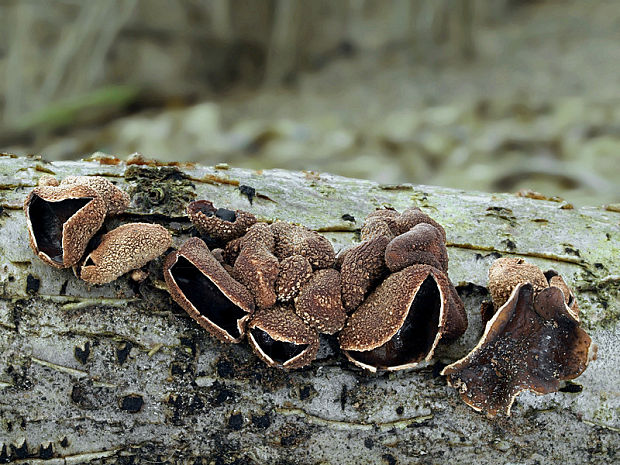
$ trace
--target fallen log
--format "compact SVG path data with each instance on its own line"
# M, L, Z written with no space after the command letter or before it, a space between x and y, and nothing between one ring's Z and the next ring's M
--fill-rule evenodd
M186 164L174 166L136 159L127 163L99 154L87 161L47 163L39 157L19 158L5 153L0 161L0 463L171 463L260 464L267 463L324 464L441 463L609 463L618 457L620 425L620 296L620 214L600 208L572 209L567 202L406 184L390 186L315 172L257 171ZM176 248L188 237L192 228L183 210L189 200L207 198L220 206L251 211L263 221L283 220L300 223L326 234L337 250L357 240L357 232L365 216L379 206L390 206L400 210L416 204L447 229L451 277L465 303L470 323L466 334L450 346L441 346L434 363L413 371L371 375L354 368L337 350L335 338L324 338L317 362L307 369L289 372L266 367L245 344L223 345L207 334L169 298L161 275L162 258L150 263L148 279L138 284L125 277L105 286L90 286L74 277L71 271L49 268L29 249L22 205L24 198L41 175L104 175L132 196L131 209L111 222L145 221L163 224L173 233ZM583 324L598 347L598 357L581 376L552 395L540 396L528 393L519 395L510 418L489 419L467 407L439 374L442 367L468 353L482 334L480 302L487 297L487 270L499 256L521 256L543 269L556 269L575 290Z

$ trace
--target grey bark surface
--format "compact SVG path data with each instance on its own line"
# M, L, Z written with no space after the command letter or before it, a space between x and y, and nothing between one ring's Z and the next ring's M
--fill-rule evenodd
M2 155L0 167L0 463L180 463L247 464L540 463L611 463L620 458L620 325L620 214L600 208L570 209L566 203L518 197L512 194L489 194L418 185L383 186L372 182L309 172L254 171L193 165L174 167L113 164L95 156L91 161L47 163L39 158L18 158ZM390 206L400 210L415 204L441 223L447 231L450 261L449 275L464 300L471 325L464 336L451 345L443 346L430 366L399 373L370 375L354 368L337 352L335 338L324 338L317 362L307 369L287 373L263 365L245 344L223 345L208 335L169 298L161 276L161 258L149 264L150 278L138 285L125 276L106 286L89 286L75 278L70 270L54 270L37 259L29 248L22 204L26 194L46 172L61 177L78 174L106 176L133 195L130 211L109 222L109 227L132 221L158 222L169 228L178 247L192 231L182 209L190 199L207 198L219 206L249 210L265 222L277 219L301 223L327 234L337 250L356 241L356 232L366 215L377 207ZM598 347L598 355L583 375L557 393L539 397L527 392L518 397L511 417L491 420L467 407L438 374L442 366L468 353L482 333L478 304L486 297L487 269L498 256L520 256L544 268L559 271L576 292L584 325ZM253 186L257 193L252 202L238 190L240 185Z

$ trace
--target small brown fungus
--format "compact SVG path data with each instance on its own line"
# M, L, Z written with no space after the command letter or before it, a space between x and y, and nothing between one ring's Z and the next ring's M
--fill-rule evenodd
M310 263L314 269L319 269L333 267L335 260L335 253L331 242L326 238L320 234L305 227L283 222L275 222L271 226L275 239L275 254L280 260L295 255L300 255L305 257Z
M272 232L266 224L260 223L252 226L240 241L240 251L234 263L233 270L233 277L246 286L255 299L256 306L260 308L267 308L275 304L277 298L275 290L275 285L279 272L279 262L272 252L274 244Z
M410 230L415 226L421 223L427 223L434 227L439 231L443 238L443 242L446 243L446 232L442 226L428 215L424 213L417 207L412 207L405 210L396 220L398 227L398 234L402 234Z
M46 186L34 188L24 202L24 208L30 240L30 245L36 255L48 264L57 268L66 268L75 265L82 257L90 240L101 226L105 218L107 210L105 202L95 190L87 186L81 185L69 186Z
M198 238L192 238L185 242L180 249L168 255L164 265L164 277L171 297L197 322L211 334L222 342L239 343L245 334L246 325L254 309L254 303L252 297L246 288L230 276L209 250L205 243Z
M39 178L38 182L38 186L40 187L47 186L51 186L55 187L59 186L59 181L52 175L48 174L44 174Z
M474 349L464 358L444 368L441 374L446 376L449 385L458 389L463 401L477 411L483 412L490 418L499 414L510 415L511 406L519 393L526 390L541 394L556 392L560 386L560 381L574 379L586 369L589 359L591 340L565 302L564 294L558 287L552 286L537 292L531 283L521 283L515 287L510 297L487 324L482 338Z
M565 298L565 302L578 320L579 317L579 307L574 295L572 291L561 276L557 272L553 270L547 270L544 274L550 286L557 287L562 290Z
M140 268L163 253L171 246L172 240L171 236L167 229L160 225L145 223L131 223L120 226L104 235L98 247L88 255L82 264L80 271L80 278L92 284L105 284L132 270Z
M361 235L362 241L378 235L388 235L387 232L389 230L389 235L394 236L400 234L400 229L396 219L401 215L398 211L388 208L382 208L374 211L367 215L361 229ZM384 229L386 225L388 229Z
M394 238L387 246L385 252L385 262L390 271L394 272L399 271L413 264L427 264L446 272L448 269L448 256L444 239L440 231L433 226L427 223L418 223L408 231Z
M305 323L291 308L277 306L257 311L248 327L248 340L255 353L267 364L274 367L289 369L300 368L309 364L316 358L319 346L319 339L318 332Z
M366 296L372 288L388 271L386 267L384 258L386 247L390 241L390 237L382 236L377 236L363 242L347 251L340 268L341 274L342 296L342 301L345 308L348 312L355 310L363 301Z
M295 255L283 259L280 263L280 269L278 277L275 284L278 301L283 302L288 302L298 295L301 288L312 276L312 267L306 258L300 255Z
M251 213L240 210L230 210L222 208L215 208L212 202L205 200L198 200L190 203L187 207L187 212L191 222L195 225L199 232L214 239L226 242L237 238L243 236L250 227L256 223L256 217Z
M120 189L108 180L100 176L69 176L61 181L60 186L84 185L94 189L106 203L107 207L107 213L110 215L116 215L125 211L129 205L130 201L130 197L127 193Z
M498 309L506 302L511 295L514 289L518 284L528 282L532 284L535 292L538 292L547 287L548 283L547 279L541 270L536 266L527 262L521 258L501 258L494 261L489 270L489 290L495 308Z
M462 303L454 287L443 272L429 265L414 265L391 275L385 279L350 317L339 336L340 346L349 360L356 365L373 372L378 369L397 370L413 367L419 363L431 359L437 345L441 339L452 340L462 335L467 326L467 317Z
M315 328L320 332L328 334L333 334L341 329L344 325L347 316L342 304L341 297L341 288L340 273L334 269L326 269L316 271L311 278L301 289L295 301L295 311L306 323Z

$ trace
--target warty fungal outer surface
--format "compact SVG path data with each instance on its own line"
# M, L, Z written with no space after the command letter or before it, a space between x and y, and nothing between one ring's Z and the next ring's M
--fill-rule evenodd
M197 200L189 204L186 210L190 220L196 227L201 234L205 235L217 240L226 242L244 235L249 228L257 221L255 216L248 212L240 210L235 211L214 207L213 203L207 200Z
M492 418L499 414L509 416L514 401L520 392L527 390L540 394L558 391L561 380L574 379L585 370L590 359L591 339L579 325L578 320L566 303L564 294L559 287L551 286L537 292L530 282L518 284L507 301L501 306L486 326L484 334L475 348L464 358L444 368L442 372L450 385L458 390L463 401L474 409Z
M185 242L180 249L169 254L164 263L164 278L171 296L194 320L220 341L238 343L244 338L247 324L254 309L254 301L249 291L229 274L211 253L205 243L198 238L192 238Z
M69 176L60 181L60 186L83 185L90 187L96 191L107 204L107 215L117 215L125 211L129 205L130 199L128 194L103 177L99 176Z
M107 211L107 205L98 193L90 186L78 185L57 186L49 185L34 188L24 202L24 208L31 247L35 254L49 265L58 268L67 268L76 264L82 257L90 240L103 224Z
M160 225L144 223L130 223L121 226L105 234L97 248L88 255L80 267L80 278L87 282L94 284L105 284L132 270L140 268L150 261L161 255L171 246L172 240L171 236L167 229Z
M346 320L347 316L342 304L341 295L341 290L340 273L334 269L323 269L315 272L312 276L309 281L304 284L295 300L295 311L302 319L306 323L322 333L333 334L342 329Z

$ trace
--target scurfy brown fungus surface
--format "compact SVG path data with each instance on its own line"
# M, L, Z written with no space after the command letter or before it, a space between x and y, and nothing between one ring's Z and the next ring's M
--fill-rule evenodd
M430 360L438 343L442 338L453 339L461 335L467 327L467 318L463 306L453 286L443 272L428 265L413 265L389 276L349 318L339 337L341 348L352 363L371 371L379 369L396 370L412 367L425 360Z
M94 284L105 284L132 270L140 268L150 261L164 253L171 246L172 238L167 229L160 225L145 223L130 223L121 226L105 234L102 238L98 247L87 256L80 268L80 278L87 282Z
M510 415L511 406L519 393L527 389L541 395L557 391L561 380L569 380L578 376L587 368L591 340L565 302L564 294L559 287L551 286L537 293L531 283L516 285L508 300L487 324L484 335L476 347L464 358L444 368L442 374L446 376L449 384L457 389L465 403L491 417L501 414Z
M253 298L244 286L232 278L212 254L204 242L198 238L192 238L185 242L180 249L168 255L164 265L164 276L169 292L174 300L197 322L211 334L221 341L237 343L243 339L247 323L254 309Z
M295 300L295 311L302 319L306 323L315 328L322 333L333 334L340 330L344 325L347 316L342 304L341 295L341 288L340 273L334 269L325 269L316 271L308 282L304 284Z
M258 310L248 326L248 341L255 353L267 364L274 367L289 369L300 368L309 364L316 358L319 346L319 339L318 332L305 323L290 307L276 306L271 308Z
M81 185L55 186L48 185L33 189L24 202L24 208L30 240L30 245L35 254L49 265L58 268L67 268L76 264L82 257L90 240L103 224L107 211L106 203L92 187Z
M216 240L227 241L240 237L257 221L255 216L251 213L240 210L230 210L222 208L216 208L213 203L207 200L198 200L190 203L187 207L187 213L191 221L196 227L201 234L208 236Z

